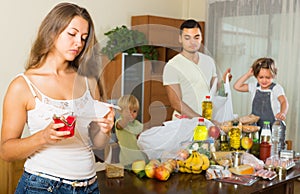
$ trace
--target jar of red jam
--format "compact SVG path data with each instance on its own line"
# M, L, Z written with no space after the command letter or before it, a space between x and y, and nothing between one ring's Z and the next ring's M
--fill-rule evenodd
M259 158L265 162L267 158L269 158L271 154L271 144L270 144L267 142L262 142L260 145L260 153L259 157L260 156Z

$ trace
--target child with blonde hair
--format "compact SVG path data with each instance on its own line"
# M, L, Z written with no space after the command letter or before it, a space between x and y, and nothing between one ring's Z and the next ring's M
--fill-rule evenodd
M140 151L139 147L137 145L137 141L138 135L142 132L143 128L143 124L136 119L138 115L139 107L139 101L135 96L131 95L123 95L118 101L118 106L122 109L118 112L120 113L120 117L116 120L115 124L116 128L116 134L120 147L120 151L119 158L121 163L125 165L130 164L135 160L146 159L146 157L144 153Z

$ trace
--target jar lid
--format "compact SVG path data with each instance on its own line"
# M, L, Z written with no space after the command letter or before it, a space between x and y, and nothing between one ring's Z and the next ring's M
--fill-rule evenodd
M221 141L227 141L227 135L221 135L220 138Z

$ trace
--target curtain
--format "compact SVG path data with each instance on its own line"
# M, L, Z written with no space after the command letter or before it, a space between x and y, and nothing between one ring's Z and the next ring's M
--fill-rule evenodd
M293 140L293 150L300 151L300 133L300 86L299 88L300 59L300 1L296 0L208 0L208 18L206 28L207 37L205 42L207 54L211 55L215 59L219 74L223 73L227 67L231 67L233 78L230 86L242 75L246 73L256 58L265 57L270 57L275 60L275 64L278 69L278 73L275 81L282 85L285 91L289 104L289 109L286 120L287 128L286 139ZM249 93L241 93L233 90L232 93L234 112L241 116L250 114L251 110Z

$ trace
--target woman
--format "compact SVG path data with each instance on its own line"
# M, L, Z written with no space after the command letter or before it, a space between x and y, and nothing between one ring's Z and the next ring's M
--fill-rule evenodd
M33 45L26 67L26 71L15 78L10 84L4 99L2 130L0 153L1 158L7 161L12 161L27 158L24 167L24 171L15 193L47 193L51 192L58 193L99 193L96 172L94 166L94 156L91 146L91 138L99 146L103 146L108 142L113 124L114 112L110 111L105 117L92 120L94 101L100 100L101 96L97 81L94 76L83 76L84 72L78 69L88 69L90 64L95 62L94 53L97 43L95 35L93 22L87 10L71 3L60 3L50 11L41 24L37 37ZM60 123L56 124L53 121L53 115L62 115L66 117L71 114L76 116L74 137L68 137L70 131L57 130L65 125ZM31 135L25 138L20 138L26 123ZM88 126L97 126L97 128L89 131ZM88 134L94 134L92 138Z

